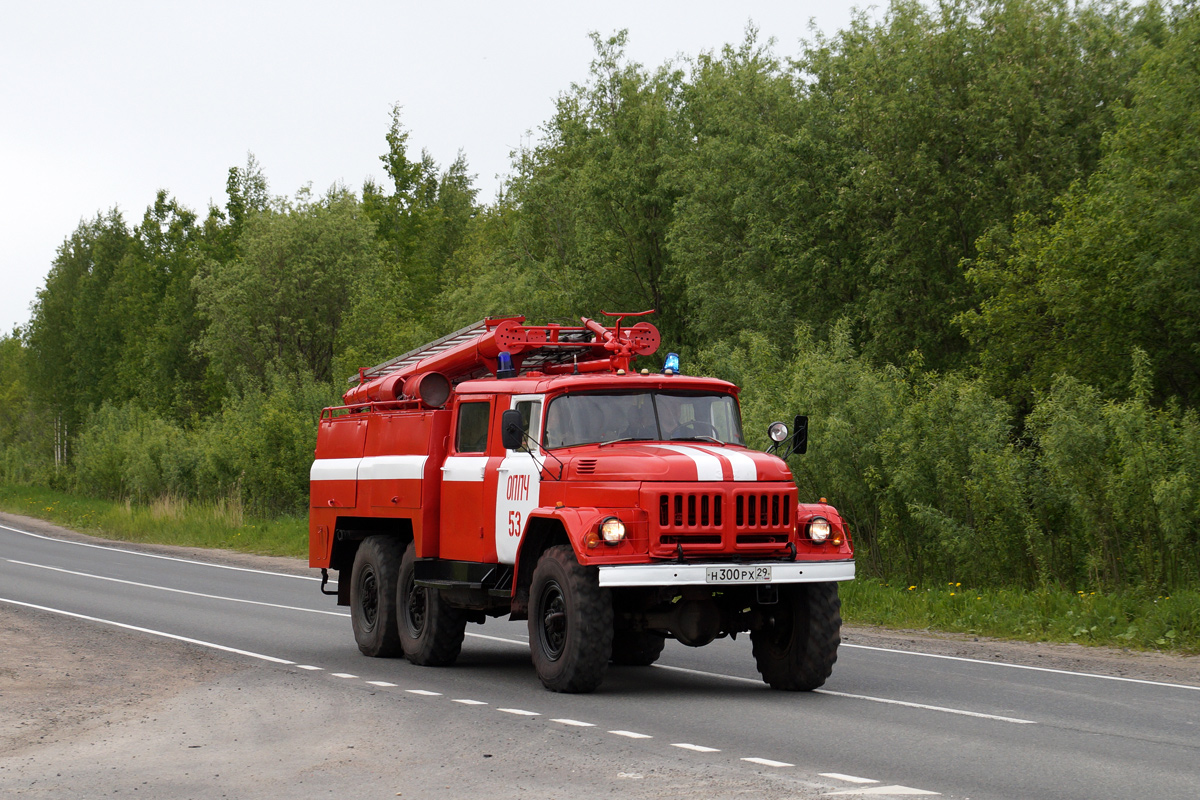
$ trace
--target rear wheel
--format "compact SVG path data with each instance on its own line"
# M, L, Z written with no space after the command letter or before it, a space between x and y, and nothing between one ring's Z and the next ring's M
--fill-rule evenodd
M459 655L465 635L466 620L461 610L448 606L436 589L415 586L415 542L409 544L403 555L397 587L397 604L399 611L399 639L405 656L411 663L424 666L445 666L453 663Z
M633 666L648 666L656 662L665 647L665 639L663 635L650 632L638 632L625 630L614 632L611 659L614 664Z
M773 613L767 625L751 632L754 657L763 680L775 689L794 691L811 691L821 686L831 673L840 641L840 604L836 583L795 584L780 587L779 603L771 608Z
M400 641L397 629L395 591L401 558L401 543L392 537L370 536L361 543L355 556L351 574L350 604L352 624L356 641L361 652L371 657L394 657L400 653Z
M599 587L597 569L580 566L569 544L548 548L539 560L532 577L528 623L532 659L539 677L546 688L558 692L583 693L594 691L602 681L612 652L613 620L611 593Z

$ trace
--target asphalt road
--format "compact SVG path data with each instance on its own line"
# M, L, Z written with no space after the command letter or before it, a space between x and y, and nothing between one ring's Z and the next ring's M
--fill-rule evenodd
M830 681L818 693L775 693L759 681L746 637L694 649L670 641L659 663L651 668L612 668L602 688L592 695L560 695L544 691L530 665L525 624L496 620L470 627L460 660L451 668L417 668L402 660L367 659L355 648L347 611L319 593L315 576L213 564L40 535L0 525L0 605L68 616L73 622L208 650L261 667L258 679L314 694L364 688L355 701L394 705L395 714L435 720L441 734L487 731L511 741L535 740L543 764L561 748L564 765L578 752L626 765L620 775L633 775L640 760L657 769L711 770L725 781L776 782L798 796L899 796L939 794L951 798L1189 798L1200 797L1200 687L1112 677L844 644Z

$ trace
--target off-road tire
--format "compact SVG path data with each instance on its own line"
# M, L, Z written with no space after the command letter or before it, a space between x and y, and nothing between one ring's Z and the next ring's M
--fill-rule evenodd
M396 585L399 572L403 545L398 539L385 536L371 536L362 541L356 553L351 572L350 602L352 625L356 641L361 652L370 657L396 657L401 651L397 626Z
M771 608L772 622L750 633L757 667L764 681L774 689L792 691L811 691L820 687L830 675L837 658L841 627L840 604L836 583L793 584L781 587L779 603Z
M626 630L614 632L611 656L611 662L618 665L635 666L648 666L656 662L665 647L665 639L663 635L650 632L638 632Z
M545 550L535 567L532 578L528 624L532 660L542 684L552 692L587 693L595 690L603 680L612 651L613 619L611 591L599 588L598 569L580 565L569 545L559 545Z
M466 620L461 610L451 607L445 603L438 590L415 586L415 543L410 543L404 553L401 563L396 595L399 638L404 655L411 663L422 666L445 666L455 663L464 641Z

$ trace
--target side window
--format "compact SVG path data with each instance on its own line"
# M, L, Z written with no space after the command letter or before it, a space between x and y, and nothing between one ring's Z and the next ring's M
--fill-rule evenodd
M522 431L531 441L538 442L542 402L538 400L524 400L516 402L515 409L520 412L522 420Z
M457 424L456 451L460 453L481 453L486 452L490 417L490 402L464 402L459 408Z

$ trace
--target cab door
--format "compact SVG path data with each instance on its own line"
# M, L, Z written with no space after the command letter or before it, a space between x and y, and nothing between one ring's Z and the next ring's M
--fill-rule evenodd
M495 468L502 459L488 456L497 423L493 420L497 398L490 396L463 396L456 406L451 438L450 452L442 466L440 557L444 559L478 562L496 562L493 537L495 491L486 492L485 485L495 486Z
M497 468L497 482L495 500L495 545L498 562L504 564L515 564L518 547L529 513L540 505L540 481L543 458L537 443L540 442L543 395L516 395L511 398L510 407L521 412L528 450L506 450Z

